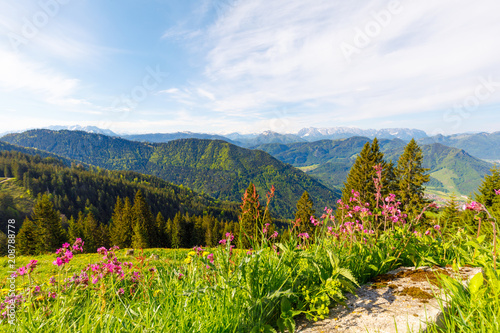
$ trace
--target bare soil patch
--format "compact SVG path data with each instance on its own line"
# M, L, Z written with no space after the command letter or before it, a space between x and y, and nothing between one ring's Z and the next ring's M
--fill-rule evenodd
M449 267L422 267L416 270L412 267L402 267L388 273L377 276L369 283L358 288L355 295L347 294L346 307L339 305L331 309L329 317L324 320L316 322L310 322L304 319L297 322L297 332L307 333L318 332L373 332L388 333L417 332L426 330L427 322L435 322L441 313L438 301L435 297L440 295L438 273L458 278L457 274ZM479 272L481 268L462 267L459 271L459 278L466 281Z

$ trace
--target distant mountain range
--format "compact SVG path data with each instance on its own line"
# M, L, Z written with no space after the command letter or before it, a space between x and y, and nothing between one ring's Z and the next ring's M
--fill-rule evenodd
M346 178L358 154L365 143L372 140L365 137L352 137L347 139L331 140L324 140L304 143L282 144L268 144L262 145L256 148L267 152L282 161L300 168L308 174L315 177L328 187L341 189ZM467 154L464 150L433 143L428 145L421 145L424 157L423 166L430 169L431 180L427 185L428 189L451 193L458 195L468 195L477 189L484 177L493 165ZM406 142L399 139L380 139L379 144L381 149L384 153L387 161L391 160L396 164L399 157L403 152Z
M254 148L260 145L274 143L287 144L301 142L310 142L328 139L333 140L344 139L352 137L360 137L384 139L398 139L408 142L411 138L415 138L419 144L425 144L440 143L446 146L463 149L473 156L489 161L500 161L500 132L488 133L471 133L455 134L447 136L439 135L429 137L424 131L416 129L401 128L371 129L364 129L349 127L313 128L315 127L304 128L294 134L284 134L271 131L266 131L262 133L242 134L237 132L224 135L216 134L188 132L137 134L118 134L113 131L92 126L76 126L51 126L47 129L58 130L81 130L91 133L102 134L110 136L118 136L130 140L156 143L167 142L179 139L186 139L193 138L198 139L221 140L246 148Z
M350 127L317 128L311 127L309 128L305 128L300 130L297 135L302 138L308 141L314 141L326 139L339 139L357 136L366 137L372 139L376 137L379 139L392 139L396 138L409 141L413 138L416 140L418 139L427 137L427 135L424 131L416 129L400 128L392 128L376 130L377 129L362 129Z
M314 199L318 211L327 206L332 207L340 194L338 190L328 188L315 179L262 151L245 149L224 141L216 140L182 139L161 143L154 143L131 141L121 138L78 131L31 130L21 133L5 135L1 140L21 146L34 148L111 170L129 170L156 176L173 183L185 186L219 199L239 202L249 183L254 182L262 199L273 184L276 188L276 196L272 203L273 211L285 219L293 217L296 203L304 191L308 191Z
M239 145L241 144L221 135L200 133L195 133L187 131L186 132L166 133L137 134L125 135L121 135L122 138L129 140L138 141L140 142L163 143L179 139L201 139L216 140L220 140Z
M489 133L457 134L446 136L438 135L421 139L417 141L422 144L439 143L444 145L461 149L476 157L487 160L494 161L500 161L500 130L499 132Z
M82 126L78 125L66 126L54 125L56 126L50 126L46 127L46 129L55 130L55 131L60 130L83 131L90 133L98 134L102 134L110 136L119 136L119 135L112 131L108 129L102 129L95 126Z

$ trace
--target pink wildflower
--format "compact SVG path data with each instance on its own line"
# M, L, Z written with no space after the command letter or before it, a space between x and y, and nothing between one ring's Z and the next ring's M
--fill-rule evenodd
M298 237L303 239L303 240L311 238L310 237L308 233L300 233L298 236Z
M100 247L102 248L97 249L97 253L101 254L102 255L106 256L108 251L107 250L105 247Z
M214 260L213 255L214 257L213 253L211 253L207 255L207 259L211 262L210 263L214 264Z
M474 201L473 201L470 203L465 205L465 209L470 210L476 211L478 212L482 210L482 206L481 204Z
M55 265L59 266L59 267L63 265L64 263L62 259L60 258L62 257L57 257L55 261L52 263Z

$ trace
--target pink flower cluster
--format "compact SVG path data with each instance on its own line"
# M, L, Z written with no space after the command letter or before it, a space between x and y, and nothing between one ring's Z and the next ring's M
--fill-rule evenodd
M324 209L325 214L324 212L322 216L320 217L323 219L327 219L331 221L334 221L333 209L328 209L330 208L326 207Z
M85 283L89 280L94 284L95 284L106 277L112 275L116 276L120 279L125 278L125 274L124 267L132 270L133 264L129 262L120 262L116 256L115 252L120 248L116 246L114 246L109 249L102 247L98 249L98 253L104 256L101 261L95 264L90 264L83 270L79 281ZM141 277L138 272L133 272L131 279L132 282L137 282ZM87 273L91 275L89 279Z
M37 260L30 260L30 262L25 266L18 268L18 270L10 276L15 277L31 274L36 267L38 262Z
M469 203L468 203L463 207L467 210L469 210L479 212L482 210L483 210L483 205L477 202L473 201Z
M24 295L19 294L17 295L7 296L2 303L1 301L0 304L0 320L3 320L7 318L9 310L13 306L17 309L25 300L23 296Z
M373 230L365 229L363 224L358 220L354 221L356 222L346 222L342 225L340 225L339 231L342 233L347 234L351 234L355 232L360 232L366 234L373 234L374 232Z
M306 232L304 233L302 233L298 234L298 237L304 240L307 239L311 238L310 237L308 233Z
M495 189L497 190L494 190L496 195L500 195L500 189Z
M310 222L316 227L321 224L319 221L314 218L314 216L310 216Z
M211 253L209 254L208 254L207 258L211 264L214 264L214 255L215 254Z
M67 263L73 258L73 252L74 252L78 251L83 252L83 247L84 243L81 238L77 238L74 243L72 247L71 247L69 243L64 243L61 248L56 251L57 256L63 253L65 254L61 257L57 257L53 264L59 266L59 267Z
M227 232L225 235L225 239L220 240L219 243L219 244L226 245L227 243L231 243L233 241L234 237L234 236L231 232Z
M402 213L399 207L401 204L401 202L397 201L396 202L396 198L395 194L390 194L384 199L385 203L382 206L382 216L388 218L391 222L396 223L406 223L405 219L406 219L407 215Z

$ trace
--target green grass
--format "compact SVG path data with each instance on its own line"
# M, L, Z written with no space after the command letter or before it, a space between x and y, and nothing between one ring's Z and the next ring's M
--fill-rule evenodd
M313 170L320 166L322 164L316 164L307 166L299 167L295 167L298 169L304 172L312 171Z
M379 275L399 266L468 265L484 267L487 277L466 288L454 280L447 280L445 284L451 301L444 328L432 327L433 332L492 332L498 329L500 281L493 267L499 260L493 261L491 233L483 234L476 240L476 230L443 228L439 231L432 229L430 235L413 234L412 224L395 225L380 233L368 234L359 230L352 233L342 231L343 225L325 220L308 239L301 239L293 229L290 238L275 242L271 239L252 244L254 251L232 250L229 244L198 252L188 249L152 249L136 252L134 257L127 257L124 250L116 251L118 262L129 261L133 264L132 268L122 268L125 274L122 279L115 274L107 274L102 265L109 262L99 254L76 254L68 264L60 269L53 265L56 254L16 258L18 268L33 259L40 261L32 275L16 278L18 292L27 300L16 307L16 332L261 332L294 331L296 315L302 315L311 320L320 320L328 315L330 307L342 301L345 293ZM89 263L100 265L103 277L93 282L99 272L88 271L89 285L64 280L86 267ZM7 289L8 258L0 258L2 289ZM0 331L9 331L13 328L4 320L0 325ZM152 253L159 255L159 260L148 259ZM51 276L55 277L58 283L48 283ZM35 286L40 286L40 292L35 291Z
M16 184L15 178L6 178L0 177L0 193L2 193L11 196L13 199L14 205L14 209L27 215L32 209L34 205L34 199L25 191L23 187Z

